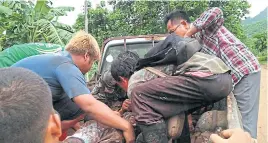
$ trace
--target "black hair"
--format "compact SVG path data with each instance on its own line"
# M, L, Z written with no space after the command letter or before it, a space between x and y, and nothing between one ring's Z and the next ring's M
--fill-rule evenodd
M181 10L177 10L173 11L167 15L165 17L164 22L167 26L168 21L171 20L172 24L174 23L178 24L181 19L185 20L189 23L191 23L191 22L186 12Z
M111 74L113 78L117 81L120 81L120 76L123 77L128 78L128 80L133 73L134 73L136 66L136 65L138 62L139 58L138 54L129 51L125 51L127 52L121 53L119 54L117 58L117 59L114 60L111 65Z
M14 67L10 68L4 68L0 69L0 127L1 125L0 134L0 143L13 143L17 142L24 143L44 143L46 130L48 123L49 117L53 110L52 99L51 92L47 84L41 77L34 73L30 71L23 68L17 68Z

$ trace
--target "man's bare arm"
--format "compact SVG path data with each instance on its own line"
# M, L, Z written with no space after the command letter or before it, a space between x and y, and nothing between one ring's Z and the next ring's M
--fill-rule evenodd
M92 95L86 94L84 95L80 95L74 98L73 99L76 104L84 111L89 115L95 119L95 120L108 126L116 128L122 130L125 138L127 142L134 142L135 138L134 131L132 126L129 122L117 115L107 106L103 103L95 99Z

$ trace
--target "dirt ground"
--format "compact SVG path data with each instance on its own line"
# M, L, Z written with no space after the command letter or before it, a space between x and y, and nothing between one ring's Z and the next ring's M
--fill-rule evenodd
M262 65L261 83L260 98L259 109L258 126L258 135L257 140L258 138L258 143L268 143L267 134L267 103L268 105L267 95L268 81L267 83L268 77L268 70L267 65Z

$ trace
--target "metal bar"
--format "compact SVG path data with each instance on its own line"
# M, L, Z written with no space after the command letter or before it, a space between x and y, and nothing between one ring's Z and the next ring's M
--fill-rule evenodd
M228 125L228 129L239 128L243 129L243 127L241 119L242 119L241 116L240 112L238 108L236 100L233 94L234 93L232 93L227 96L227 117Z
M154 35L152 38L152 44L154 48Z
M243 130L243 127L241 119L242 119L240 112L238 108L236 100L232 92L227 96L227 101L226 99L227 105L227 119L228 127L226 128L230 129L239 128ZM209 139L208 143L212 143L213 142Z
M88 5L87 0L85 0L84 2L84 6L85 20L85 32L89 33L88 32L88 16L87 18L88 10Z
M124 39L124 44L125 52L127 50L126 45L126 39Z
M166 34L156 34L152 35L144 35L132 36L128 36L114 37L106 39L103 43L102 48L102 52L103 50L103 49L108 42L114 40L130 39L140 38L144 38L159 37L165 37L168 35Z

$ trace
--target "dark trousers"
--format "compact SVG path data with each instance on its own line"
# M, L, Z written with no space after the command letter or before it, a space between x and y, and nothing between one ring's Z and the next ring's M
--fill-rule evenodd
M72 120L80 116L80 115L84 114L84 111L75 103L65 94L63 94L61 99L56 101L53 101L53 106L56 111L60 114L61 118L61 120Z
M132 90L131 94L132 110L135 114L137 123L140 124L149 125L157 123L165 119L178 114L201 106L205 106L211 104L224 98L232 91L232 79L230 73L223 73L225 74L220 74L202 78L185 75L173 76L158 78L138 85Z

